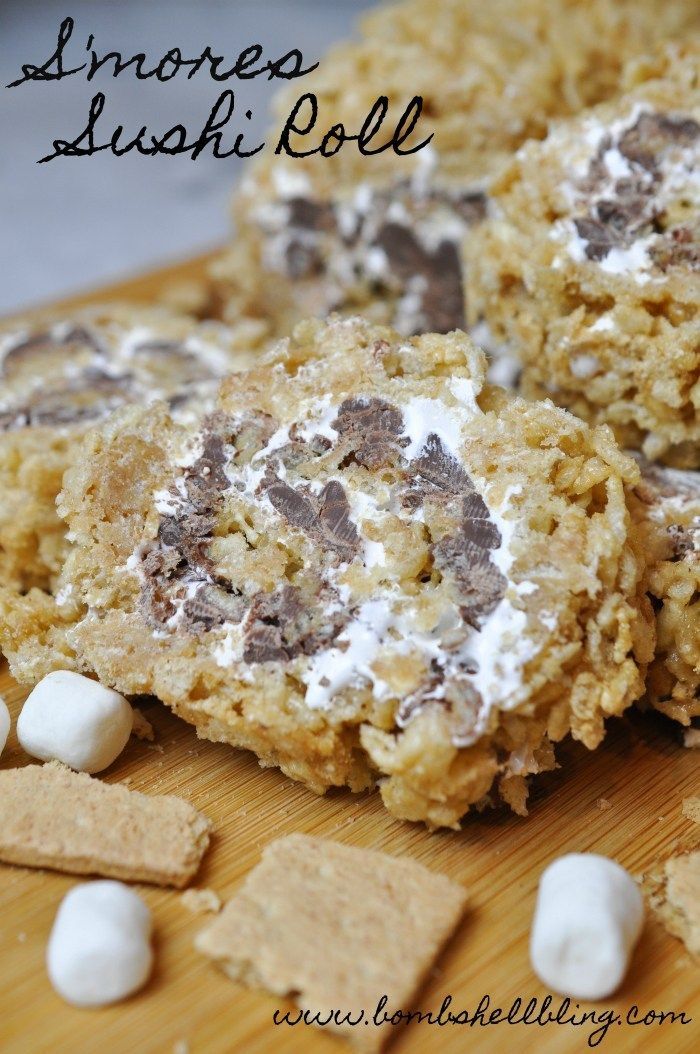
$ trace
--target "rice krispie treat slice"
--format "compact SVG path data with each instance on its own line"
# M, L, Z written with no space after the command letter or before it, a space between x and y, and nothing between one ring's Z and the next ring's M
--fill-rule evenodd
M144 404L157 399L167 399L174 413L184 419L212 405L221 375L249 363L245 325L234 331L213 323L197 327L190 321L161 311L112 305L74 312L71 317L41 316L13 321L0 330L0 585L15 589L46 585L49 577L61 567L64 546L63 529L56 515L55 501L67 463L86 430L115 409L129 403Z
M635 489L631 510L641 532L647 565L646 586L655 609L657 637L656 654L647 678L647 697L654 707L685 726L690 726L692 717L700 717L700 472L681 471L653 464L638 456L642 477Z
M483 315L497 338L506 340L523 362L522 389L533 397L545 393L591 422L609 422L625 445L682 468L700 468L700 87L700 49L690 46L683 51L671 48L659 62L636 64L628 79L641 81L622 98L555 127L545 142L527 144L492 187L494 215L468 243L470 304L474 319Z
M491 176L527 138L543 139L549 121L617 95L623 62L667 40L700 28L700 8L691 0L586 0L405 0L372 13L363 23L361 39L332 49L315 72L293 83L276 98L276 127L267 138L268 147L248 172L233 203L238 233L228 252L214 262L208 309L234 321L245 315L259 321L261 341L286 335L300 318L332 312L357 313L407 334L464 327L462 243L488 212L486 192ZM363 155L352 142L331 157L278 155L274 149L285 121L303 92L315 93L319 110L312 133L291 135L290 147L303 155L318 147L326 131L341 121L348 134L357 135L377 98L385 95L389 108L383 124ZM401 150L410 149L433 136L429 146L409 155L375 149L387 143L413 96L424 98L422 115ZM296 117L296 127L305 128L311 117L308 103Z
M620 713L643 689L643 669L653 650L653 619L644 595L634 532L626 506L625 486L639 478L635 462L620 453L608 429L589 426L548 403L533 404L484 383L485 357L462 333L406 339L360 320L303 323L257 369L227 379L217 408L194 437L160 409L123 411L89 436L65 479L59 506L74 542L62 578L63 605L36 591L2 611L0 636L16 677L30 681L59 666L90 670L126 694L154 693L208 738L244 747L319 792L344 783L357 791L379 782L386 806L398 816L454 827L471 804L484 800L496 780L501 794L517 811L525 811L526 775L554 766L552 743L569 733L593 749L603 737L605 716Z

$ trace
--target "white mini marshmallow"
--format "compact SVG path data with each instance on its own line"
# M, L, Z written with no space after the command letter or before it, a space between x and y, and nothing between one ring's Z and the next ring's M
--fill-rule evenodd
M536 974L547 987L561 994L583 999L598 1000L609 996L618 988L626 973L632 951L642 929L644 914L643 900L637 885L625 869L609 858L595 854L569 854L554 861L541 876L530 942L531 961Z
M1 755L6 744L10 729L11 724L10 715L7 707L1 695L0 698L0 755Z
M57 993L70 1004L80 1007L96 1007L111 1004L127 997L143 986L150 974L153 963L153 951L150 943L151 919L149 909L138 895L123 883L107 880L86 883L73 888L62 901L56 916L47 949L47 969L50 981Z
M78 771L96 773L108 767L124 749L132 730L134 713L125 698L115 691L101 686L98 682L69 671L56 671L43 678L35 687L25 702L17 722L17 735L22 748L32 756L45 761L58 760Z

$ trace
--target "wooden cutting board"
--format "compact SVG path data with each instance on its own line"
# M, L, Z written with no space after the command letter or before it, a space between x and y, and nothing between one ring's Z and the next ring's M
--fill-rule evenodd
M453 1009L474 1011L485 994L506 1013L516 998L542 1000L547 994L529 966L528 937L539 873L555 856L568 851L594 851L610 855L637 875L675 850L700 844L700 827L680 815L683 797L700 793L700 753L682 748L677 730L659 716L636 713L611 723L605 744L594 754L571 742L559 747L560 770L542 778L533 788L530 817L524 820L499 810L468 818L460 832L431 833L420 826L400 822L385 813L378 795L336 792L320 798L274 771L261 769L251 754L197 740L193 730L154 701L145 711L156 731L155 744L134 740L104 778L150 793L178 793L211 817L217 834L194 885L212 888L226 901L272 839L299 831L414 858L466 885L471 902L463 923L412 1008L435 1011L449 994ZM207 920L188 911L177 892L141 887L155 919L157 966L149 985L131 1000L112 1008L85 1012L65 1006L50 988L43 965L46 942L57 906L76 878L0 865L0 1051L4 1054L93 1054L259 1054L264 1051L330 1054L350 1049L344 1042L304 1026L274 1026L272 1016L281 1000L236 986L192 949L193 938ZM595 1050L680 1054L700 1049L700 967L691 961L683 946L649 918L622 990L606 1003L571 1007L577 1014L608 1009L620 1015ZM587 1050L589 1037L603 1022L595 1024L414 1025L397 1028L391 1050L397 1054L519 1051L549 1054ZM197 278L203 258L72 300L71 304L126 297L150 299L174 280ZM0 665L0 688L15 719L25 695ZM642 1020L651 1011L682 1011L691 1024L670 1021L627 1024L627 1012ZM0 768L27 763L12 731Z

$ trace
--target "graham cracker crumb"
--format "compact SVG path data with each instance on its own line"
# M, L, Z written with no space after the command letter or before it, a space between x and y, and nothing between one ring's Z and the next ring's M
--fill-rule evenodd
M607 811L612 807L612 803L607 799L601 797L595 801L596 807L601 811Z
M375 1026L371 1019L380 997L387 995L386 1013L412 1010L412 999L465 910L466 892L462 886L412 861L303 835L291 835L271 843L239 892L196 940L197 949L220 964L232 978L250 986L261 987L280 997L292 997L301 1009L316 1012L364 1013L370 1024L353 1027L342 1021L330 1021L327 1027L346 1036L360 1051L377 1051L389 1035L390 1025Z
M700 959L700 851L670 857L664 864L645 875L642 884L651 908L669 932L683 941L691 955Z
M181 902L188 910L195 914L205 914L209 913L218 914L222 906L221 900L217 893L211 889L207 888L193 888L185 891L181 896Z
M682 805L682 815L686 818L700 824L700 797L690 797L683 800Z
M193 877L209 844L211 825L209 820L186 802L174 796L150 796L131 790L119 784L108 784L53 762L43 766L34 765L0 772L0 860L7 863L79 874L96 874L131 881L141 881L181 888Z
M689 728L684 731L683 742L685 747L691 749L696 749L700 748L700 728Z
M137 708L133 708L133 721L132 734L141 740L153 742L155 738L155 733L152 725L141 711Z

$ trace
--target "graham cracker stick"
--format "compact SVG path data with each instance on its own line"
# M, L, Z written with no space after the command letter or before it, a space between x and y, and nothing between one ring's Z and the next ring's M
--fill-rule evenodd
M195 875L209 842L211 823L188 803L174 796L150 796L128 789L122 785L105 783L52 762L44 766L34 765L0 772L0 860L6 863L47 868L79 874L94 874L132 881L141 881L181 888Z

